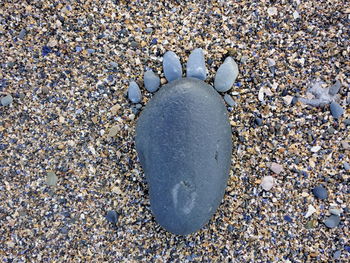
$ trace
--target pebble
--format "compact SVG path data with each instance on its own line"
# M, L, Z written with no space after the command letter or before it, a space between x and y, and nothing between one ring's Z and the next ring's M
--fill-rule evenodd
M217 91L221 92L225 92L229 90L233 85L239 73L237 64L232 57L227 57L224 62L219 68L217 71L214 82L214 86Z
M266 191L267 191L271 190L274 185L274 178L271 176L264 176L262 180L260 185L261 185L262 188Z
M335 84L332 85L329 89L329 93L332 97L333 96L338 93L341 87L341 83L338 79Z
M294 97L289 95L287 95L282 98L285 104L287 105L291 105L292 101Z
M314 195L318 198L322 200L324 200L328 198L328 192L326 188L325 189L323 185L318 185L320 186L316 186L312 191Z
M270 67L274 67L276 64L275 60L270 58L267 58L268 66Z
M256 119L255 117L255 121L254 121L256 125L261 126L263 125L263 120L262 119L257 117Z
M228 95L230 94L225 94L224 97L225 102L231 107L233 107L237 106L237 103L233 100L232 96Z
M334 228L338 226L340 222L340 217L336 215L332 215L328 217L324 222L325 225L329 228Z
M56 175L53 171L49 171L47 172L46 183L50 186L54 186L56 185L58 181L58 177Z
M332 116L336 119L337 119L343 115L344 111L344 110L337 102L333 101L330 105L330 109Z
M147 28L143 31L146 31L144 32L149 34L153 32L153 28L149 27L150 28Z
M172 51L168 51L164 54L163 61L163 68L164 74L166 78L169 82L175 80L182 78L182 68L179 57Z
M109 210L111 211L108 211L106 217L107 221L111 222L112 224L116 224L118 221L119 216L117 212L113 210Z
M345 170L348 171L350 170L350 164L348 162L344 162L344 164L343 165Z
M232 133L227 114L227 110L221 96L209 85L199 79L191 78L184 78L169 83L158 92L144 108L137 122L135 143L137 152L149 186L151 209L158 223L168 231L180 235L186 235L200 229L208 222L219 206L224 194L230 170L232 146Z
M298 11L295 10L293 13L293 17L294 19L298 19L300 16L298 12Z
M341 215L342 211L341 209L334 208L330 208L329 211L331 214L339 216Z
M282 165L273 162L273 163L270 164L270 170L276 174L278 175L279 174L284 170Z
M135 81L131 81L129 85L128 92L128 97L131 102L137 104L135 103L139 103L141 100L141 93L140 89L138 85Z
M191 53L188 60L186 68L187 72L187 77L192 77L204 80L206 79L206 70L204 54L202 49L200 48L195 48Z
M341 142L342 148L345 150L349 150L350 148L350 143L349 145L348 141L344 141L346 140L342 141Z
M308 207L308 210L306 214L305 213L305 218L309 218L315 211L316 213L316 211L315 207L310 204Z
M342 251L338 250L334 252L333 255L333 259L339 259L341 256L341 252Z
M316 153L321 149L321 146L317 145L318 146L314 146L311 148L311 152Z
M13 101L13 97L10 95L6 95L6 96L1 98L1 102L2 106L9 106Z
M267 10L267 12L269 16L273 16L278 14L278 11L276 7L269 7Z
M147 70L144 75L144 84L147 91L152 92L153 92L157 91L160 85L160 80L159 76L152 71L153 70Z
M25 37L27 32L26 29L23 28L20 32L18 36L19 39L23 40Z
M344 120L344 124L348 126L350 125L350 118L348 118Z

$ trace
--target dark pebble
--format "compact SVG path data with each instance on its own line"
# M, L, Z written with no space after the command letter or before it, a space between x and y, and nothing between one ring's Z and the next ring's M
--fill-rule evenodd
M110 223L116 224L118 220L119 215L113 210L110 211L109 210L106 216L107 221L112 222Z
M315 187L312 191L314 195L318 198L323 200L328 198L328 192L326 188L325 189L322 185L318 185L320 186Z
M259 125L257 126L262 126L263 122L261 118L256 118L255 120L255 124Z

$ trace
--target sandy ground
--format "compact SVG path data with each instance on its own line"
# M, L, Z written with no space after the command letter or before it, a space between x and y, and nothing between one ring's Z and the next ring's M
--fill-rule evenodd
M14 101L8 106L0 106L0 262L332 262L350 262L349 229L349 172L345 168L350 161L349 151L350 33L350 7L348 1L201 1L194 2L174 1L4 1L0 2L0 96L11 95ZM190 52L200 46L205 52L209 77L206 81L212 85L215 72L229 54L237 61L240 73L234 86L229 93L238 104L235 108L228 107L233 134L234 147L229 181L223 202L213 218L201 231L185 237L172 235L161 228L155 221L150 210L147 184L134 147L135 126L138 112L125 96L130 79L135 79L142 88L144 106L152 96L143 88L142 77L146 67L151 68L163 77L161 57L168 49L177 52L184 66ZM327 105L322 108L306 106L292 99L298 96L305 96L310 82L319 77L328 87L338 79L342 84L338 101L345 111L338 120L333 118ZM330 229L323 223L330 215L330 208L336 208L340 214L340 224ZM328 190L326 200L316 199L311 190L320 183ZM273 176L274 184L271 190L263 191L260 183L265 176ZM115 226L104 218L109 210L115 210L119 216ZM310 204L317 210L310 217L304 218ZM271 171L271 162L282 166L282 171Z

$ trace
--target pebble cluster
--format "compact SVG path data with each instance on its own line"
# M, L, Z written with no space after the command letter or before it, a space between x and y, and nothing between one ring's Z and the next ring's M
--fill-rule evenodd
M86 1L2 1L0 12L0 68L0 165L1 171L0 194L0 262L332 262L350 262L349 228L350 96L350 30L349 26L350 8L346 1L337 0L331 1L197 1L193 3L181 1ZM160 86L166 83L161 60L166 51L175 51L184 67L191 50L201 47L206 57L207 82L212 85L219 67L229 55L238 63L239 75L225 98L228 105L234 145L230 176L223 202L209 224L197 233L185 237L172 235L156 224L150 210L147 185L136 155L134 141L136 121L139 113L152 95L143 85L143 75L150 69L160 77ZM339 81L340 87L330 104L314 107L302 102L299 98L314 99L308 92L311 84L319 78L322 87L327 89ZM127 91L132 78L144 94L137 104L129 103ZM327 198L317 198L314 189L321 185L327 192Z

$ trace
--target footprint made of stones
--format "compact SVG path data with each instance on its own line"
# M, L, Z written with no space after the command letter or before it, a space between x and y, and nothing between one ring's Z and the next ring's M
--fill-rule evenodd
M232 146L231 130L224 100L212 86L204 82L206 75L205 61L202 49L195 49L191 54L187 63L187 77L182 79L182 69L179 58L174 52L169 51L164 55L163 64L164 73L169 83L160 88L154 95L142 111L136 125L136 148L141 165L145 173L149 188L151 208L157 222L168 231L180 235L190 234L202 228L210 219L217 209L222 200L227 183L230 169ZM238 74L238 67L232 58L228 57L218 70L214 83L215 88L221 92L228 91L232 86ZM160 82L158 76L151 71L147 71L144 76L145 89L152 92L158 90ZM135 81L131 81L128 92L129 98L133 103L138 103L141 99L141 92Z

